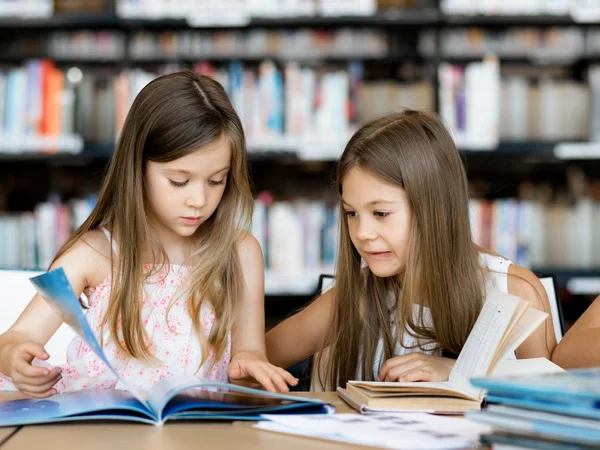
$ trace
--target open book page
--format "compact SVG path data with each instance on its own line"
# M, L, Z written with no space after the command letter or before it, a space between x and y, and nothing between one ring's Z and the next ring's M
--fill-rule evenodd
M196 398L198 402L234 402L242 405L275 405L287 403L302 403L320 405L325 405L324 401L317 399L270 392L264 390L226 383L211 381L204 381L198 377L187 375L177 375L164 378L151 387L148 393L148 403L160 420L164 420L167 406L177 395L185 393L186 403L193 408L193 402Z
M467 399L476 400L478 396L473 396L469 393L454 385L450 381L434 382L375 382L349 381L348 384L357 387L366 389L370 392L381 393L405 393L413 395L450 395Z
M494 372L496 368L506 360L509 354L515 351L527 338L534 331L545 321L549 314L530 307L527 310L521 319L514 328L509 337L505 342L503 346L498 349L491 367L488 373L488 375Z
M532 375L535 374L546 374L564 372L566 371L546 358L541 357L539 358L533 358L513 360L506 360L497 365L493 370L492 375L497 376Z
M129 392L123 390L101 389L85 389L80 391L54 395L44 399L22 398L8 401L0 402L0 426L18 426L32 424L83 421L98 419L138 422L148 424L156 424L157 417L150 411L148 407L136 400Z
M511 337L517 332L518 326L520 322L528 311L530 307L529 303L525 301L521 301L518 305L513 315L512 319L504 333L503 338L495 349L491 365L490 367L500 360L500 354L502 353L503 349L508 347L507 344ZM511 351L507 351L505 356L506 358Z
M477 398L481 396L482 391L471 386L469 380L474 377L486 376L493 362L499 346L505 338L505 334L515 319L515 314L525 302L518 297L493 289L489 289L481 311L449 376L449 380L453 385Z
M90 348L106 365L109 369L136 399L140 401L144 406L149 407L149 405L138 391L125 382L109 361L94 334L83 312L81 305L70 284L63 269L60 268L29 279L40 294L63 320L83 339Z

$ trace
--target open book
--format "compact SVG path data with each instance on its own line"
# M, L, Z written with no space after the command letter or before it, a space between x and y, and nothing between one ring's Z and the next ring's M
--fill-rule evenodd
M432 412L454 412L458 413L473 409L479 409L484 395L484 390L473 387L470 383L470 378L487 376L497 371L505 374L517 372L521 373L563 371L544 357L532 360L506 361L507 357L546 319L547 314L530 307L528 302L515 296L496 290L489 290L480 314L449 376L449 380L442 382L374 382L348 381L346 389L339 387L338 394L349 404L362 412L401 410L407 411L414 410Z
M79 334L126 388L126 390L105 389L97 390L92 389L55 395L46 399L19 399L0 403L0 426L11 426L44 423L98 419L109 420L132 421L159 425L170 419L184 420L195 419L249 420L259 420L261 414L283 412L326 414L333 413L336 409L320 400L273 393L226 383L204 381L194 376L178 376L168 377L158 382L146 393L140 393L126 382L111 365L91 329L84 315L80 304L62 269L58 269L30 279L37 290L74 330Z

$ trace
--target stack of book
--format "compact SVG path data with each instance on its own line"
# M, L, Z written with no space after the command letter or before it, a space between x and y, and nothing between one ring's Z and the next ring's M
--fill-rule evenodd
M471 380L472 385L486 389L488 405L484 410L471 412L466 415L472 420L493 426L494 432L482 436L482 441L494 448L512 448L557 449L572 448L585 449L598 448L600 444L600 368L591 368L541 375L534 375L479 378Z

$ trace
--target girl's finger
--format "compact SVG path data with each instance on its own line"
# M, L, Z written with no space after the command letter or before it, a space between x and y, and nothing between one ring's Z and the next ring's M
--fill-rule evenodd
M281 368L277 368L279 373L288 385L295 386L298 384L299 380L287 371Z
M29 377L24 377L19 383L33 386L37 386L39 387L48 385L52 386L57 383L62 378L62 374L58 374L51 378Z
M44 367L32 366L30 363L23 359L19 359L15 364L15 369L17 373L24 377L42 377L53 376L50 368Z
M384 372L386 373L392 368L402 364L405 364L420 360L422 360L424 356L422 353L417 352L413 352L402 355L395 356L385 361L385 362L381 368L380 372Z
M262 368L259 368L248 375L252 376L258 383L259 383L269 392L276 392L276 389L268 373Z
M43 346L33 342L26 342L21 345L20 348L21 353L26 356L29 360L33 360L36 357L41 360L45 360L49 358L48 354L45 350Z
M242 375L243 371L239 363L238 362L234 362L229 365L227 369L228 374L229 378L234 379L239 379L243 378Z
M50 391L54 391L55 394L57 390L52 387L61 379L51 380L51 381L42 385L34 385L25 383L21 383L17 386L16 386L19 390L27 395L38 398L42 398L40 396L46 397L54 394L49 394Z
M24 390L19 389L19 391L28 396L34 398L38 399L42 399L50 397L57 394L57 393L56 389L52 388L42 393L31 392Z
M410 361L403 360L397 364L389 366L387 371L384 370L385 364L380 373L378 379L380 381L398 381L399 376L403 373L416 369L422 366L423 360L411 358Z
M432 377L432 374L430 370L424 368L410 371L400 375L398 381L406 382L425 381L431 381Z
M21 373L16 374L13 379L14 382L35 385L39 386L47 383L61 376L61 371L48 371L46 375L41 375L28 376Z
M289 392L289 388L286 382L282 376L278 371L272 371L269 375L276 388L278 392L285 393Z

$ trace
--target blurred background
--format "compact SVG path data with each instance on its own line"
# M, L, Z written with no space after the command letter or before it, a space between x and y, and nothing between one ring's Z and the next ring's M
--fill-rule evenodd
M567 328L600 292L600 0L0 0L0 268L46 268L59 246L88 215L129 106L142 87L156 76L188 67L215 78L225 87L246 128L256 206L252 232L262 244L266 265L266 312L270 324L309 302L316 290L319 274L333 272L337 242L336 194L331 185L336 162L350 134L362 123L381 114L407 107L438 112L453 130L470 178L472 194L472 228L477 243L543 275L555 275Z

